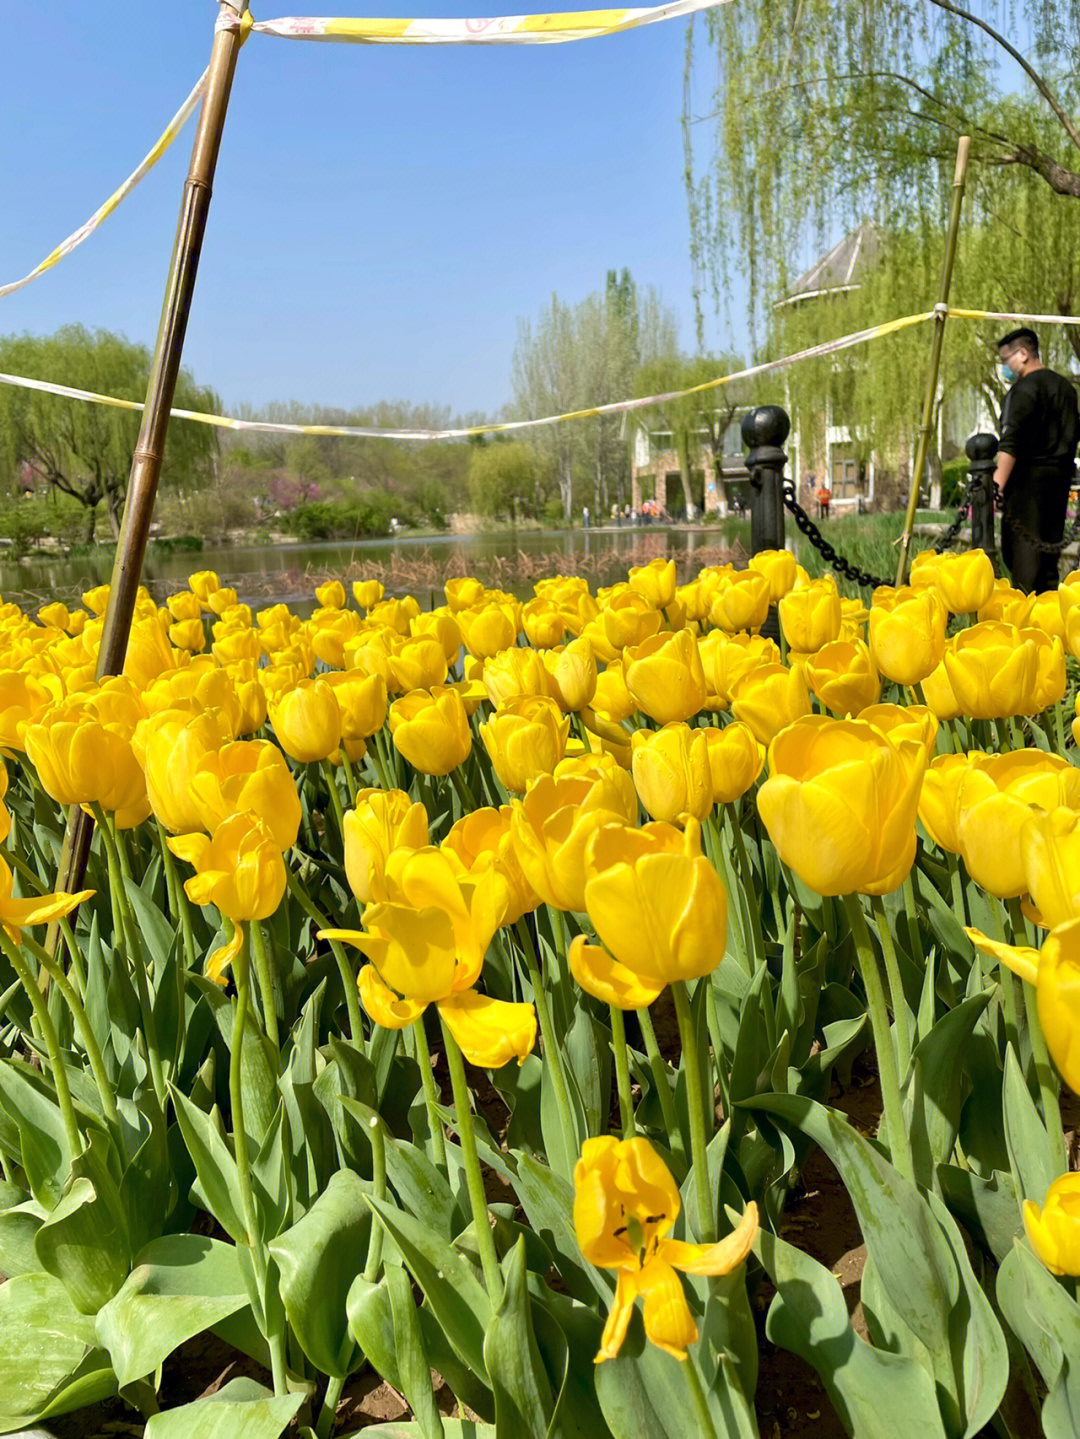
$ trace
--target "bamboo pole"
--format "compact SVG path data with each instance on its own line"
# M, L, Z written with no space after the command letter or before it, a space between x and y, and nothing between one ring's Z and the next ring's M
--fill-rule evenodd
M895 585L900 586L905 582L908 556L932 429L934 404L936 398L947 315L948 300L956 252L965 181L971 141L969 136L963 135L959 138L938 305L936 309L929 370L921 425L913 464L910 489L904 527L900 541Z
M98 678L122 673L162 464L167 431L212 192L212 186L238 52L247 32L242 23L248 10L248 0L220 0L219 17L183 195L137 445L134 451L120 535L117 545L97 667ZM93 821L78 807L70 809L58 869L58 890L77 889L86 868ZM55 947L55 937L50 927L49 948Z

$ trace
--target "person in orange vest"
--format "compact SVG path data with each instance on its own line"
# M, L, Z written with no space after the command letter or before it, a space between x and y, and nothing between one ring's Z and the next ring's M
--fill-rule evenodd
M816 490L816 498L818 502L818 509L819 517L827 518L829 514L829 510L831 499L831 490L823 484Z

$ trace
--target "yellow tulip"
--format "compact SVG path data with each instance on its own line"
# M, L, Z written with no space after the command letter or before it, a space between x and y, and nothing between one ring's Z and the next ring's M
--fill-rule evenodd
M360 607L369 611L382 600L384 593L384 586L379 580L367 580L365 581L354 581L352 585L352 591L355 602Z
M841 600L834 582L830 580L814 580L804 587L790 591L778 603L778 612L781 626L788 644L792 650L805 654L814 653L838 638L842 622Z
M512 701L501 706L487 722L479 727L479 734L500 782L511 793L522 794L537 775L552 773L565 751L569 730L569 718L563 716L556 701L548 697L532 695Z
M412 690L445 683L448 673L448 665L442 645L435 636L396 637L390 648L387 662L390 679L388 688L397 693L406 693Z
M478 606L483 602L485 594L484 586L473 577L453 578L445 582L444 591L449 608L456 614L460 611Z
M206 648L206 636L201 619L174 623L170 626L168 632L169 640L176 648L197 654Z
M956 795L957 833L964 862L974 881L999 898L1017 897L1028 889L1021 844L1022 831L1035 806L1047 812L1062 806L1080 810L1080 770L1059 756L1034 750L1022 750L979 758L960 781Z
M676 593L676 566L674 560L657 556L646 565L633 567L629 571L628 582L631 589L644 596L651 606L657 609L663 609L672 603Z
M346 813L344 823L344 843L346 875L353 893L362 904L387 900L389 896L385 884L386 863L391 853L398 849L417 850L428 846L428 816L423 804L414 801L402 790L368 789L358 792L354 808Z
M638 798L628 777L619 772L619 776L597 778L573 773L540 777L529 787L523 799L514 802L511 826L512 844L525 877L544 902L560 910L585 912L585 846L595 829L610 823L635 824L638 817Z
M673 632L660 633L624 652L624 672L627 686L639 709L660 724L690 719L704 707L707 692L705 676L695 636L689 628Z
M934 843L947 852L959 854L961 850L958 828L957 794L960 786L971 767L987 757L979 751L957 754L944 754L931 760L924 774L918 808L919 817Z
M124 675L132 680L139 688L144 689L156 678L166 672L177 669L178 652L169 644L167 631L156 618L137 622L131 628L123 669Z
M719 728L710 727L694 732L704 735L707 743L712 786L712 799L715 804L733 803L750 789L761 773L765 759L765 752L748 726L742 722L736 721Z
M770 581L763 575L751 569L727 576L720 584L710 607L709 617L712 624L728 633L759 630L768 616L771 592Z
M688 1348L699 1335L676 1271L715 1276L729 1274L749 1256L758 1228L757 1206L750 1201L736 1230L715 1245L697 1245L666 1238L680 1212L680 1197L674 1179L652 1146L643 1137L620 1141L608 1136L586 1140L574 1172L574 1224L581 1253L590 1264L618 1271L617 1287L595 1362L616 1358L623 1344L637 1297L642 1296L646 1338L678 1360L686 1360Z
M179 592L166 598L166 605L174 619L178 622L197 620L201 622L202 608L199 598L191 590Z
M308 624L306 633L315 657L331 669L340 670L346 668L348 663L347 654L349 644L361 633L364 622L355 611L342 609L324 608L314 614Z
M206 755L219 749L233 740L233 731L219 709L193 715L182 711L162 711L140 722L134 733L133 747L144 772L147 792L154 813L165 827L174 833L186 833L203 827L202 809L192 789L192 776Z
M209 597L220 589L219 577L216 572L208 570L194 573L188 577L189 588L197 596L204 607L208 607ZM88 603L88 595L83 595L84 601Z
M589 993L624 1010L652 1004L663 988L673 983L711 974L722 960L726 944L727 898L725 887L712 863L701 853L699 826L689 819L685 833L661 822L636 829L614 823L598 827L585 848L587 879L583 892L587 911L603 947L588 944L583 934L575 937L569 955L570 967L580 985Z
M708 742L704 730L690 728L683 722L671 722L658 731L636 730L631 737L631 765L634 784L644 807L654 820L681 823L688 815L702 821L712 809L713 789Z
M298 762L311 763L327 758L339 747L342 734L342 712L333 688L325 679L306 679L268 699L268 715L278 741L285 753Z
M659 631L662 623L662 614L643 594L627 588L612 598L602 611L602 629L610 645L616 652L639 645Z
M979 719L999 718L1034 713L1038 695L1039 657L1033 631L1027 632L1027 639L1015 626L1002 622L983 622L961 632L950 641L944 652L945 669L954 693L964 715Z
M548 696L551 691L549 672L540 653L532 648L510 647L487 659L483 667L483 682L490 702L496 708L508 702L529 696Z
M215 614L219 616L237 604L237 591L233 587L219 589L209 595L207 602L208 608Z
M62 683L56 675L39 676L7 669L0 671L0 745L3 749L20 752L25 748L23 736L27 726L36 723L46 711L62 694Z
M1017 626L1024 626L1028 624L1035 602L1035 596L1013 588L1008 580L1002 579L996 582L989 598L977 611L978 622L998 621Z
M1062 614L1062 606L1059 590L1050 590L1037 594L1026 622L1030 627L1038 629L1053 638L1059 638L1064 644L1066 637L1065 623Z
M391 735L396 748L416 770L431 775L445 775L465 761L471 750L472 738L464 703L458 691L448 686L436 686L430 691L416 690L396 700L390 708L389 721Z
M366 751L366 740L381 729L386 721L388 710L387 687L380 674L364 675L361 671L352 670L328 674L325 678L333 692L341 713L341 746L350 761L361 759Z
M780 664L780 651L773 639L759 635L737 634L729 635L714 629L699 642L699 652L701 656L710 698L709 707L723 708L730 703L733 688L743 676L761 664Z
M1036 655L1036 676L1028 713L1037 714L1058 704L1065 697L1067 682L1064 649L1060 639L1035 628L1026 628L1020 631L1022 641L1034 643Z
M442 848L455 854L466 870L472 870L488 856L493 862L495 871L504 880L506 888L506 904L503 915L503 924L508 926L537 908L541 901L522 870L512 843L512 810L508 805L500 808L484 807L468 812L452 826L442 843Z
M14 944L21 944L21 932L23 928L49 923L72 912L82 901L93 896L97 891L86 890L75 893L60 892L21 898L13 896L13 874L6 861L0 856L0 923Z
M368 618L369 622L390 627L399 635L408 635L412 624L420 613L419 603L413 596L406 596L401 598L392 598L383 600L369 611Z
M514 645L519 631L519 613L515 607L508 604L487 603L479 607L460 611L457 615L465 645L471 655L477 658L489 659Z
M233 814L251 812L261 819L281 850L286 851L295 844L301 820L301 808L292 774L279 749L268 741L237 741L206 752L196 763L190 778L190 789L201 818L199 827L212 833Z
M1060 808L1053 809L1033 808L1020 833L1021 858L1027 891L1037 911L1041 927L1052 930L1080 918L1080 817L1074 809Z
M927 706L939 721L948 721L958 718L964 711L956 697L943 661L934 671L921 682L921 690Z
M763 575L769 583L770 600L774 605L793 589L798 579L798 567L794 554L786 549L761 551L748 560L748 569Z
M286 872L281 852L275 839L258 815L247 812L229 816L215 831L212 837L199 833L176 836L168 841L170 849L180 858L191 864L197 873L183 885L188 898L199 907L213 905L237 927L233 938L207 958L207 976L218 983L224 983L224 971L234 960L243 943L242 922L265 919L275 912L286 890Z
M7 768L0 758L0 845L7 841L11 828L11 815L3 801L8 791L9 778Z
M566 632L566 622L557 605L549 600L537 597L524 604L522 611L522 622L523 630L530 644L538 649L548 649L560 644Z
M914 685L933 672L942 660L945 648L945 610L935 591L908 589L895 591L886 597L881 590L876 591L869 619L869 643L872 656L879 672L900 685Z
M591 704L597 688L598 674L595 654L590 640L586 637L577 637L564 646L543 651L543 660L548 672L551 692L564 713L577 713Z
M241 717L241 708L231 677L208 657L201 657L183 668L164 673L143 689L143 699L146 711L150 715L163 711L182 712L194 716L211 709L217 710L230 731L230 739L238 733Z
M1025 1231L1034 1252L1049 1271L1057 1275L1080 1276L1080 1173L1072 1172L1055 1179L1048 1190L1042 1207L1030 1200L1024 1201L1023 1214Z
M920 572L924 569L929 572L930 583L942 600L947 610L953 614L969 613L979 610L990 600L995 584L994 568L990 557L980 548L957 554L945 553L937 555L930 550L916 556L911 566L911 585L918 588Z
M807 659L804 672L810 688L830 712L842 718L857 715L880 698L881 684L867 645L862 640L850 641L839 639L824 645Z
M732 712L735 718L746 723L762 744L768 745L779 732L798 718L811 712L808 684L804 672L798 668L788 668L778 663L757 665L746 673L732 688Z
M81 597L84 605L95 616L103 615L107 607L110 590L110 585L104 584L95 587L83 593ZM214 580L214 588L218 587L215 575Z
M906 739L895 744L865 721L808 716L798 720L776 737L769 751L769 777L758 792L758 812L781 858L816 894L885 894L897 888L911 870L916 848L915 820L926 755L922 745Z
M132 727L126 724L103 723L89 706L71 700L44 713L41 723L28 725L24 732L27 755L36 768L41 786L61 805L97 805L114 815L118 828L127 829L142 823L150 813L146 782L131 745Z
M441 646L448 665L456 664L462 644L460 624L448 610L444 608L439 610L424 612L415 617L410 624L410 633L415 637L434 637Z
M340 610L346 605L346 595L344 586L339 580L328 580L316 588L315 594L319 605L324 608Z
M905 739L921 744L928 763L935 751L938 726L937 718L927 706L881 703L867 707L858 717L873 726L895 743Z
M267 697L260 678L260 670L256 661L244 660L230 666L229 671L239 706L238 736L247 736L256 733L265 723L267 716Z
M624 665L621 660L612 660L598 675L592 702L592 709L606 716L616 723L628 718L636 712L636 703L626 683Z

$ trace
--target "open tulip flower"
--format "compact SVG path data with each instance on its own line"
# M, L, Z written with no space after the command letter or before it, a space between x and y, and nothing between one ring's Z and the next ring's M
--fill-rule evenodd
M429 690L417 690L403 696L390 707L389 720L390 732L395 746L404 758L421 773L437 776L447 775L467 758L472 748L472 737L463 699L455 688L448 686L436 686Z
M205 752L190 774L190 789L200 813L201 827L212 832L232 814L252 812L262 819L282 851L288 850L295 844L301 821L301 806L291 772L280 750L268 741L237 741Z
M951 614L961 614L979 611L989 600L994 590L995 580L993 564L987 553L979 548L961 554L945 553L939 555L931 551L924 551L913 559L911 567L911 585L917 588L928 585L936 591Z
M544 902L560 910L584 912L585 850L588 840L598 827L615 823L629 826L638 820L637 796L630 778L616 769L603 777L572 773L540 777L531 783L523 799L514 802L511 832L516 856L529 883Z
M707 693L705 676L696 638L690 629L684 628L672 633L659 633L635 647L624 652L624 670L627 687L641 711L659 724L691 719L704 707Z
M1023 1207L1024 1228L1032 1248L1051 1274L1080 1277L1080 1173L1073 1172L1056 1178L1050 1186L1042 1207L1031 1200L1026 1200Z
M1019 897L1029 889L1021 841L1023 830L1035 809L1052 810L1062 807L1080 810L1080 771L1063 757L1031 749L976 758L959 780L955 794L956 832L966 867L978 884L999 898Z
M565 752L570 722L562 713L556 701L546 696L531 695L503 704L486 723L480 726L480 736L496 774L506 790L513 794L524 794L530 781L538 775L552 773Z
M429 840L428 816L424 806L402 791L370 788L358 793L354 808L346 813L344 821L344 842L346 875L355 897L364 905L389 898L385 884L386 863L391 853L397 850L415 850L427 847Z
M583 1257L595 1266L617 1270L616 1293L603 1333L596 1363L617 1357L623 1345L637 1297L642 1297L646 1338L681 1362L699 1334L677 1271L702 1276L722 1276L730 1273L749 1256L758 1228L757 1204L749 1203L736 1230L716 1244L700 1245L667 1238L682 1208L677 1187L666 1165L645 1138L620 1141L610 1136L586 1140L574 1172L574 1225Z

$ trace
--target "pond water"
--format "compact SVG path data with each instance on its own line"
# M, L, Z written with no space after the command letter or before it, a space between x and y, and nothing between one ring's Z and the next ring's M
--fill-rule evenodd
M562 573L585 574L594 588L659 555L677 559L680 581L704 565L740 557L747 527L653 525L639 528L608 527L588 530L528 530L398 537L348 542L242 544L166 551L151 545L143 578L158 601L184 587L192 570L216 570L222 585L236 588L240 600L261 606L282 599L301 603L312 596L314 586L329 577L382 579L389 593L413 593L426 602L441 603L441 586L448 577L475 573L485 583L528 597L537 578ZM71 556L42 550L20 560L0 558L0 595L29 609L55 599L72 604L84 590L110 579L112 550L101 546L90 553Z

